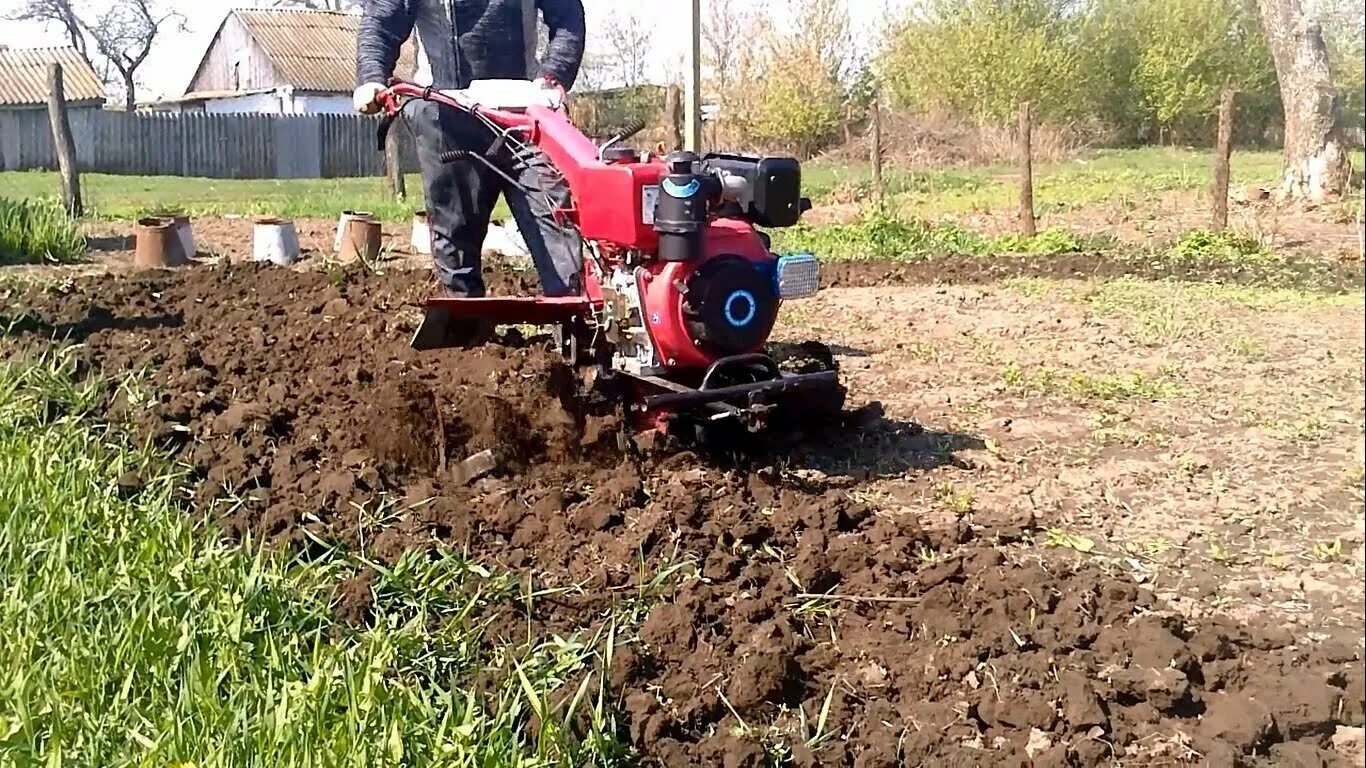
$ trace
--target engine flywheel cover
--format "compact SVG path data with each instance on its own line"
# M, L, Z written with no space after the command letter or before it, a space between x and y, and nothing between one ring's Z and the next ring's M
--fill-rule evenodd
M721 356L740 354L757 348L767 340L775 324L779 305L771 274L749 260L736 256L722 256L710 260L698 267L688 280L684 308L689 335L711 354Z

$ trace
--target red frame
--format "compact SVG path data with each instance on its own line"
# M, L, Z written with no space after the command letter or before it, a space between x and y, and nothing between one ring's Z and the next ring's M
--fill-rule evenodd
M667 174L666 165L655 157L639 163L613 164L602 162L598 146L574 126L562 111L534 105L523 113L469 105L436 90L397 81L379 96L382 104L392 115L400 110L399 96L426 99L479 115L506 129L525 132L527 140L545 152L567 181L576 207L558 212L576 224L585 239L596 242L607 260L615 260L626 250L656 253L660 236L644 219L641 209L645 187L658 186ZM735 255L759 264L774 259L750 223L739 219L714 219L705 233L703 258L687 262L653 262L637 269L637 283L647 316L644 320L661 360L669 368L705 368L715 361L690 338L683 313L684 301L680 289L700 265L719 255ZM551 322L583 315L602 304L601 280L595 262L585 260L585 296L562 299L532 298L431 299L430 306L442 306L455 315L483 317L498 323ZM632 201L633 205L620 205L624 198Z
M391 114L400 111L399 97L419 98L477 114L506 129L525 132L527 141L541 149L564 176L578 207L559 212L575 223L585 239L610 247L653 252L658 249L658 234L651 225L645 223L641 207L645 188L660 184L667 171L663 163L650 161L628 164L608 164L600 159L598 146L575 127L563 111L533 105L523 113L465 104L440 91L404 82L395 82L379 96L383 105ZM630 207L619 204L622 199L632 200ZM579 194L586 189L594 190L592 195Z

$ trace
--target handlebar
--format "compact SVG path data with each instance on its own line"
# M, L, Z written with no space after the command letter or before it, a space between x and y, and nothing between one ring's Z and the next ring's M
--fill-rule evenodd
M384 149L389 131L394 121L401 113L406 100L425 100L469 113L509 130L530 130L535 120L523 112L488 107L480 105L469 90L443 90L395 79L376 96L384 113L378 133L379 150ZM559 85L554 85L557 109L562 108L565 92Z

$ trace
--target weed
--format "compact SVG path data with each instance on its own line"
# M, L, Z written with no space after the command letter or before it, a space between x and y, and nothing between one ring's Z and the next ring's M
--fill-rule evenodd
M1009 235L998 238L994 241L994 250L1001 253L1019 253L1052 256L1078 252L1084 249L1082 241L1072 234L1060 228L1049 228L1030 238L1017 235Z
M1181 262L1192 263L1203 263L1211 261L1234 262L1262 262L1283 260L1255 239L1231 232L1215 232L1204 230L1197 230L1188 233L1173 245L1168 252L1169 256Z
M1077 534L1073 534L1061 529L1054 528L1047 531L1045 545L1051 548L1065 548L1074 550L1081 553L1091 553L1095 547L1094 541L1088 537Z
M1340 558L1343 552L1343 544L1341 538L1336 538L1331 542L1316 542L1313 546L1312 551L1312 555L1315 560L1325 563L1334 561Z
M1279 571L1283 571L1287 570L1289 566L1283 554L1279 552L1276 548L1272 548L1263 553L1263 560L1264 564L1273 569Z
M1025 372L1018 364L1011 362L1003 370L1001 377L1007 388L1021 395L1065 395L1081 400L1137 400L1156 401L1170 398L1176 394L1177 386L1167 377L1152 377L1139 371L1128 374L1094 375L1082 372L1065 373L1046 366L1029 373Z
M1219 543L1213 541L1209 543L1206 554L1211 560L1224 566L1229 567L1239 564L1240 558L1238 554Z
M1228 348L1231 354L1249 361L1262 361L1268 359L1269 351L1265 343L1260 340L1248 337L1240 337L1229 343Z
M1352 489L1360 491L1363 487L1363 482L1366 482L1366 465L1360 464L1355 464L1344 469L1341 475L1343 484Z
M970 490L960 490L949 484L940 485L939 492L940 500L948 509L961 516L969 515L974 510L974 496Z
M83 258L85 251L85 242L75 223L56 202L44 199L15 201L0 197L0 265L27 263L71 263Z
M1270 432L1280 439L1288 442L1310 444L1319 442L1329 434L1330 430L1328 421L1322 416L1315 414L1292 421L1274 421L1265 425Z

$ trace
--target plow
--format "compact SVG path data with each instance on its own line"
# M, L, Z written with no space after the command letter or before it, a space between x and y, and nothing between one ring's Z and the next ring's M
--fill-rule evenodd
M801 193L801 166L794 158L715 153L641 153L625 143L645 126L636 124L601 144L587 136L567 116L563 91L524 81L477 81L465 90L439 90L396 80L379 96L385 112L379 131L380 146L407 103L420 99L470 114L489 130L487 151L446 153L442 162L483 162L511 184L518 184L513 168L528 157L543 157L569 188L569 204L553 208L558 225L575 229L583 242L581 291L569 296L430 297L411 346L422 351L467 346L478 336L469 330L509 324L547 327L560 352L590 381L619 394L633 430L709 440L764 431L781 419L814 423L839 413L845 401L837 365L828 347L818 342L788 345L770 344L783 302L812 297L820 290L820 263L811 253L775 254L767 230L796 226L811 204Z

